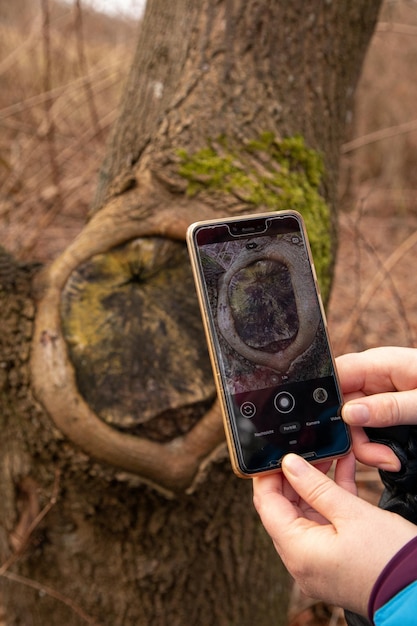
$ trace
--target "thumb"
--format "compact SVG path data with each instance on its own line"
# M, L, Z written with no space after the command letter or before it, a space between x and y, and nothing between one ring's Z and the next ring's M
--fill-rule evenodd
M335 526L337 525L337 521L347 516L351 516L357 505L357 498L343 488L339 486L331 479L301 457L294 454L289 454L284 457L282 464L282 470L289 483L302 499L313 509Z
M417 390L409 390L411 391L393 392L388 392L364 397L347 402L344 406L342 410L343 419L349 424L353 426L384 427L394 426L404 424L417 424Z

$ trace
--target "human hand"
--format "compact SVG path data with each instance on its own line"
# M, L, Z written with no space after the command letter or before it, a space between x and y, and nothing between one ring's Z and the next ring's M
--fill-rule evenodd
M351 426L353 447L356 456L361 462L389 471L400 471L400 462L392 450L384 445L371 442L362 427L384 427L411 424L417 424L417 350L412 348L390 347L380 347L357 353L344 355L337 358L337 367L344 396L347 401L342 410L343 419Z
M417 535L417 527L395 514L379 509L355 496L354 473L355 459L352 454L339 460L335 472L335 482L299 456L291 454L284 457L281 473L258 477L253 480L254 490L254 503L264 525L285 565L304 593L321 600L366 615L369 597L376 579L389 560L409 541Z

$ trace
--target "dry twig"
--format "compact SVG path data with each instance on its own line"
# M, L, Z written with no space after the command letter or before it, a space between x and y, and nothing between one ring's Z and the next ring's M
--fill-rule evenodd
M21 539L19 547L0 567L0 576L9 580L29 587L57 600L69 608L88 624L92 626L99 626L98 622L90 616L70 598L53 588L18 574L9 571L12 565L18 561L27 547L32 534L56 503L58 498L60 479L60 473L58 469L55 473L54 483L49 501L33 520L27 529L24 535Z

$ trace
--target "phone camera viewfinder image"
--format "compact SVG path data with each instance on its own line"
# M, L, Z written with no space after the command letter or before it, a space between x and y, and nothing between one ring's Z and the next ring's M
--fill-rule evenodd
M311 254L302 217L293 211L198 223L190 227L187 237L201 308L224 416L227 436L233 468L238 475L244 477L279 469L283 456L291 450L313 461L336 457L346 453L350 446L349 432L340 416L342 401L322 308L314 277Z

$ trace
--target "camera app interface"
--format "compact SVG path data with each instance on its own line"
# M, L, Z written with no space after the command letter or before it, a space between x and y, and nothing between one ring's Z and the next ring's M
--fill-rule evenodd
M341 402L336 383L324 325L302 232L295 218L286 218L286 222L271 219L266 219L267 226L261 234L233 236L229 226L203 227L196 234L212 325L215 333L220 364L233 431L242 469L250 473L279 467L283 454L292 451L313 460L341 453L348 449L349 443L346 428L339 415Z

